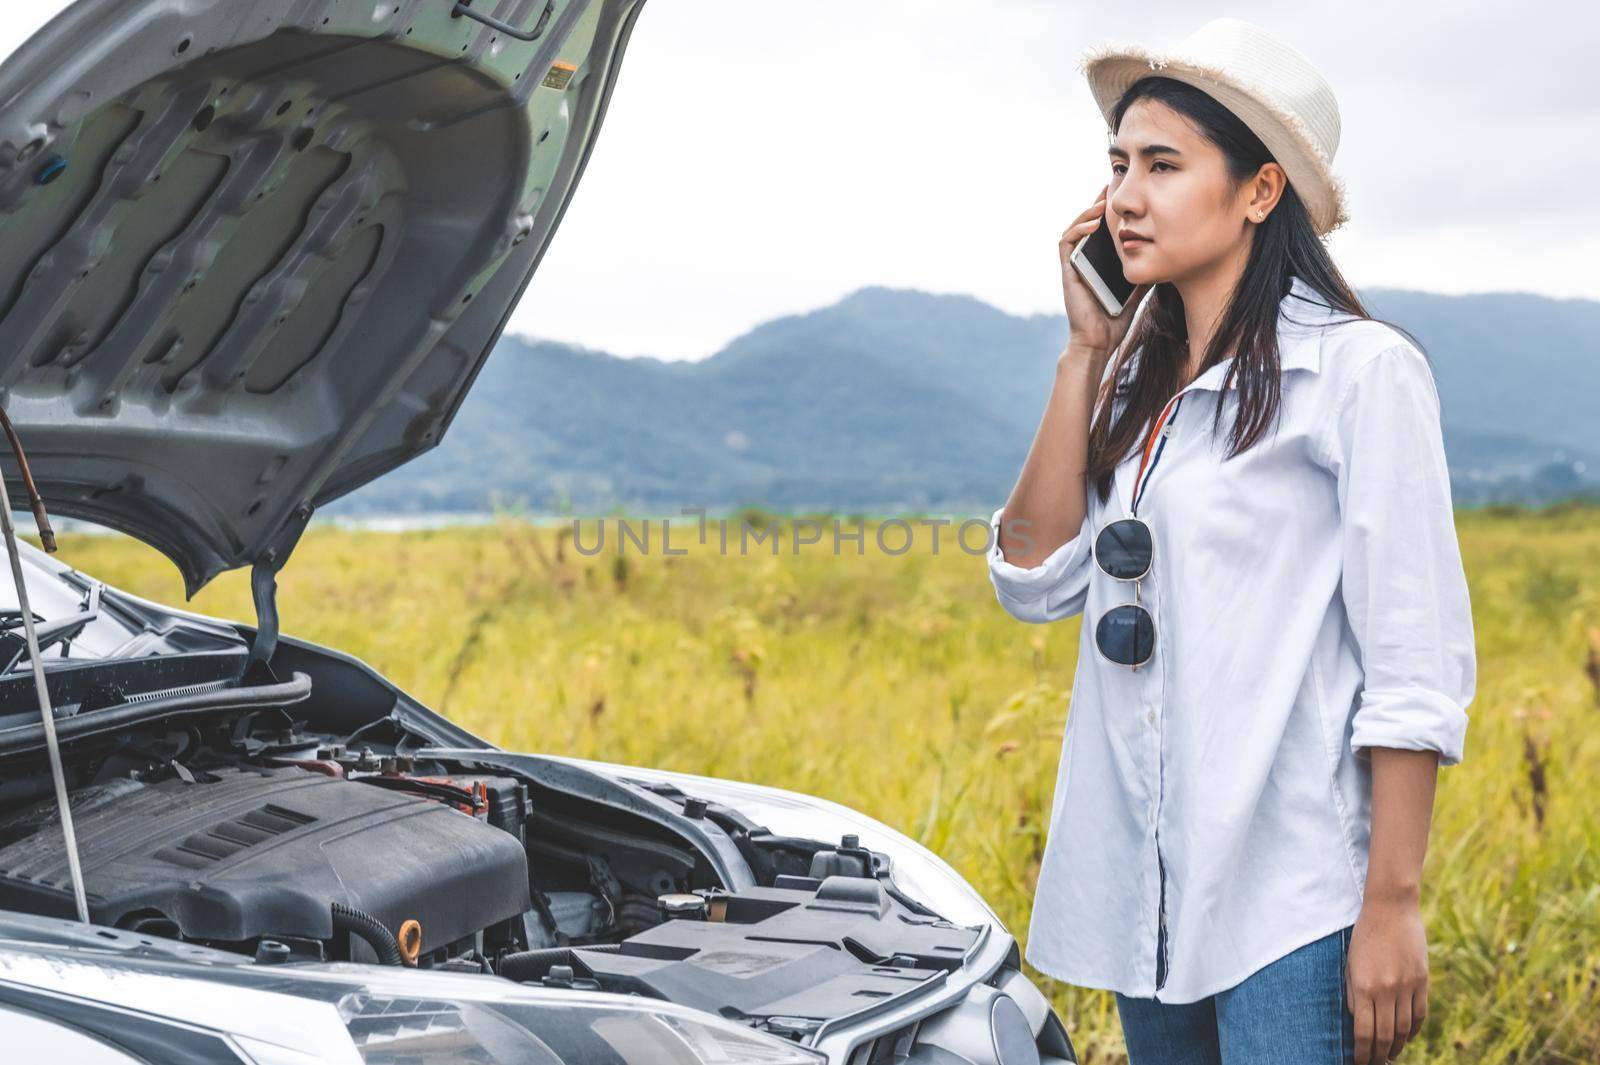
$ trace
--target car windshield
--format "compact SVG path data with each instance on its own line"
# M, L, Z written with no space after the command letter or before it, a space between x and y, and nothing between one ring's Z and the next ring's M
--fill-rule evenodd
M63 661L134 657L168 650L195 649L187 639L175 645L162 630L182 621L188 636L204 632L213 643L234 644L241 640L230 628L213 623L189 625L188 619L177 618L119 593L87 575L59 564L25 541L21 546L22 563L30 605L48 668ZM8 560L0 561L0 665L6 674L30 669L25 649L13 659L11 643L22 643L24 635L13 573ZM59 629L68 624L72 629L63 635Z
M58 563L25 541L21 546L22 568L45 669L49 675L72 674L50 682L58 711L79 704L114 703L145 688L140 675L160 673L162 688L181 681L189 670L177 667L178 661L195 662L196 680L236 675L248 646L243 636L227 624L183 615L122 593L85 574ZM37 712L23 622L9 560L0 563L0 722L9 714ZM108 668L116 665L114 686L103 682ZM219 659L235 664L222 668ZM198 659L210 660L202 669Z

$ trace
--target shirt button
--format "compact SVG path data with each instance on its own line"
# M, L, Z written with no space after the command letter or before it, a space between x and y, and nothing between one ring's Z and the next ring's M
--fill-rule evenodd
M1149 724L1153 725L1155 721L1155 714L1153 709L1148 711L1147 712L1146 719Z

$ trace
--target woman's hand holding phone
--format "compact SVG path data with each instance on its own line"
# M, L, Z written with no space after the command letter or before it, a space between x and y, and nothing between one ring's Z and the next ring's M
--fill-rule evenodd
M1090 287L1070 261L1073 251L1081 240L1105 223L1106 194L1110 186L1105 186L1092 206L1082 212L1060 238L1059 249L1065 310L1069 320L1070 336L1067 352L1079 351L1086 358L1099 359L1102 365L1119 346L1126 335L1134 315L1133 310L1151 287L1148 283L1137 286L1124 313L1114 317L1108 314Z
M1004 560L1022 568L1034 568L1081 529L1088 510L1089 489L1085 476L1089 451L1088 441L1097 397L1108 361L1126 334L1133 315L1126 310L1116 317L1107 313L1094 291L1069 261L1079 241L1104 222L1106 188L1061 236L1060 251L1063 291L1070 328L1069 346L1058 358L1056 374L1032 444L1016 484L1003 509L998 541ZM1141 298L1149 286L1141 286L1129 298Z

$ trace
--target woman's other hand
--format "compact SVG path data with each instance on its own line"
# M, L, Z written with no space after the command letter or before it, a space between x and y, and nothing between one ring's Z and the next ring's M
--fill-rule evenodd
M1070 257L1078 242L1102 225L1107 224L1105 217L1107 185L1092 206L1083 211L1062 234L1059 243L1059 252L1065 308L1069 321L1070 333L1069 348L1097 352L1106 357L1117 349L1126 335L1138 304L1152 286L1147 284L1136 286L1123 313L1115 317L1108 315L1088 284L1071 264Z
M1414 897L1390 899L1367 897L1351 935L1346 979L1349 1006L1354 1016L1355 1065L1378 1065L1398 1058L1402 1048L1419 1032L1427 1011L1428 973L1428 946L1418 900Z

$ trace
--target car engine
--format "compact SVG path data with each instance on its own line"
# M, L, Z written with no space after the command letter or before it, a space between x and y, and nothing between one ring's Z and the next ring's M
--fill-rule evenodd
M803 1044L847 1018L901 1017L904 1004L934 999L986 943L986 927L951 922L900 890L888 858L847 835L834 842L777 835L731 808L650 780L617 780L559 760L471 748L451 757L448 734L418 734L416 721L375 712L368 699L382 696L355 667L323 661L315 689L305 672L265 684L179 686L171 697L81 709L58 723L91 922L144 937L221 948L266 966L304 961L342 961L490 975L547 988L618 993L682 1004ZM37 726L20 713L0 731L0 910L66 918L75 912L67 855ZM983 1032L999 1024L1021 1046L1071 1057L1066 1038L1035 991L1032 1020L998 1011L1007 980L1022 980L1015 945L988 985L940 1016L954 1047L979 1013ZM913 1043L945 1046L938 1024L916 1020L887 1028L850 1055L854 1063L893 1059Z
M254 951L264 939L298 952L375 962L389 943L370 926L409 931L399 936L406 955L458 948L481 934L511 942L510 925L531 909L526 858L514 816L497 827L418 790L471 803L491 786L516 800L515 781L416 781L394 774L372 776L373 786L304 768L238 765L147 784L127 778L79 791L73 798L81 859L95 923ZM57 822L54 799L28 806L0 822L0 884L0 906L62 916L73 915L68 868L58 833L43 831Z
M92 921L100 925L238 952L261 964L333 960L482 973L551 987L620 992L696 1006L791 1039L804 1039L824 1024L928 986L961 965L980 933L928 912L880 876L881 859L849 836L835 844L775 836L732 811L668 790L651 789L657 805L635 796L583 794L550 765L535 775L518 755L487 762L420 757L406 729L382 718L348 733L309 727L288 713L301 705L209 709L187 719L168 715L120 730L67 724L70 797ZM0 908L65 918L75 912L58 811L35 743L0 752ZM685 823L735 846L757 882L724 883Z

